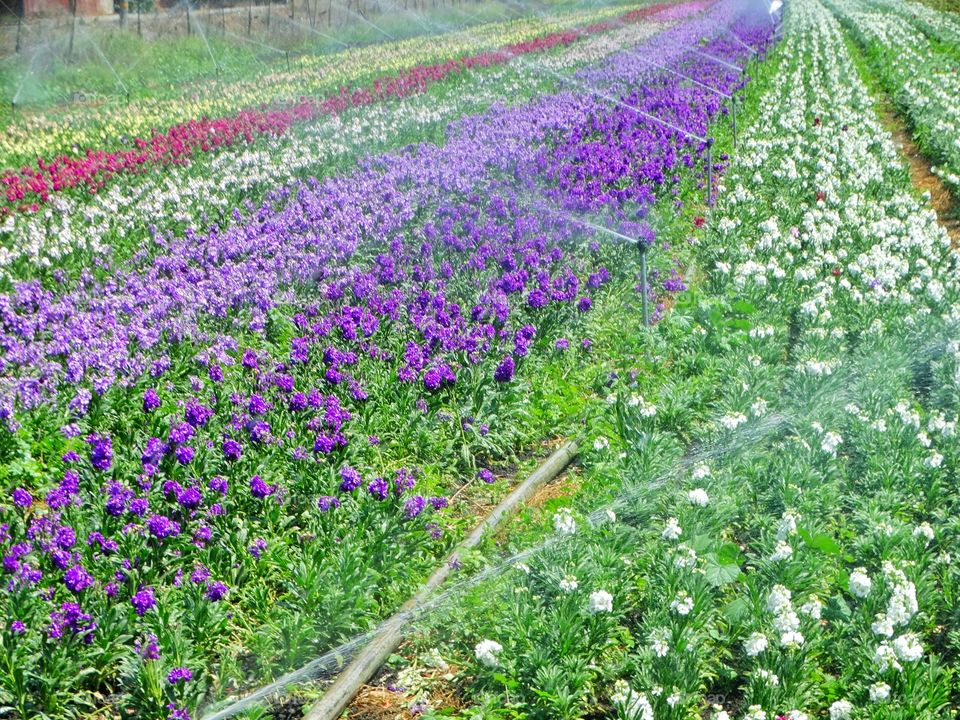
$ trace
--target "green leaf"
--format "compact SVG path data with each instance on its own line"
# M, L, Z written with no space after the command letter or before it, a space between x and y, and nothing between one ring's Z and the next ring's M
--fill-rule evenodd
M745 598L739 598L729 603L724 607L723 612L724 616L732 623L736 623L744 620L748 618L750 614L750 606Z
M753 314L756 310L755 306L749 302L744 300L739 300L732 304L733 311L742 314Z
M716 554L712 553L705 556L705 578L708 583L716 587L736 582L739 578L741 574L740 565L733 563L722 563Z
M823 553L829 555L839 555L842 551L841 547L833 537L825 533L821 533L814 535L803 529L798 529L798 533L804 541L806 545Z

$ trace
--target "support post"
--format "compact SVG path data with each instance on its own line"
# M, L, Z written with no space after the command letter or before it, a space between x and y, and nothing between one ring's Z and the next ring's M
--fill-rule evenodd
M733 146L735 150L737 147L737 97L735 92L731 97L732 115Z
M647 274L647 246L641 241L639 244L641 256L640 258L641 266L641 287L643 324L646 329L650 325L649 316L648 281Z
M712 146L708 138L706 161L707 165L707 203L708 207L713 207L713 181L712 158Z

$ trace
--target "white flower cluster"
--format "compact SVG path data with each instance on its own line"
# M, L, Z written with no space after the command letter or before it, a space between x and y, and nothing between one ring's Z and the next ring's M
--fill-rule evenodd
M766 608L774 617L773 625L775 630L780 634L780 645L787 648L792 648L802 646L806 640L800 630L801 621L792 604L792 594L784 585L773 585L767 596Z
M645 694L634 692L625 680L620 679L615 682L612 694L610 698L612 704L621 711L627 720L654 720L654 711Z
M484 639L475 645L474 652L476 659L483 665L490 667L495 667L499 665L499 655L503 649L502 645L495 641L490 639Z

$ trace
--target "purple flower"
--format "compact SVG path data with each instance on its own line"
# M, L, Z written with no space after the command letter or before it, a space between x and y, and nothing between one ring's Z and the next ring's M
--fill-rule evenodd
M555 343L555 347L558 351L563 352L569 349L569 342L567 338L558 338Z
M219 364L210 364L208 371L208 376L210 380L216 383L222 382L224 377L222 369Z
M25 489L21 487L16 487L12 493L12 498L14 505L24 508L30 507L33 503L33 499L30 493Z
M195 399L191 399L186 406L184 416L186 421L190 426L195 428L204 426L214 414L213 410L207 407Z
M262 538L258 538L247 548L250 555L259 560L266 549L268 545L267 541Z
M163 539L167 537L175 537L179 535L181 530L180 525L166 516L156 514L149 517L146 524L149 531L153 536L159 539Z
M20 620L15 620L11 623L10 630L15 634L24 634L26 631L26 625Z
M128 509L130 513L138 517L143 517L149 509L149 502L147 498L138 498L133 499L129 502Z
M513 379L515 370L515 363L513 357L509 355L505 356L497 367L494 373L494 380L499 383L505 383L509 382Z
M142 403L143 411L147 413L151 412L161 406L162 402L154 388L149 388L144 393Z
M166 708L170 711L167 717L167 720L192 720L188 710L184 707L182 708L178 707L173 703L169 703Z
M167 678L167 682L172 685L182 682L188 682L193 679L193 673L189 668L180 666L182 667L175 667L169 671Z
M157 635L150 634L142 641L138 638L134 644L135 652L145 661L150 661L160 659L160 652Z
M492 471L486 468L482 468L477 474L477 477L485 483L490 484L494 483L496 479Z
M217 602L224 598L228 591L227 585L219 581L213 581L208 584L205 594L205 597L212 602Z
M183 465L189 464L193 459L195 455L195 451L191 446L184 445L177 447L175 455L178 462Z
M351 492L358 488L362 483L362 478L360 472L348 465L344 465L339 472L341 479L340 489L344 492Z
M397 495L401 495L406 491L412 489L416 483L413 473L409 470L405 468L401 468L396 471L394 482L395 491Z
M259 475L254 475L251 479L249 484L252 495L257 498L265 498L271 495L276 491L277 487L269 485L263 481Z
M246 369L258 369L258 361L255 351L248 349L243 353L242 360L242 364Z
M367 485L367 493L378 500L385 500L389 494L389 487L387 481L381 477L376 477Z
M265 414L270 409L268 404L259 394L252 394L248 403L248 410L250 414L256 416Z
M196 509L202 503L202 496L200 490L195 487L190 487L183 490L177 494L177 502L183 507L189 509Z
M208 482L208 487L213 491L218 493L223 496L226 496L228 489L228 483L227 479L221 476L213 476Z
M59 639L63 637L65 631L69 630L72 634L80 636L85 644L92 644L94 632L97 626L90 615L83 612L79 604L74 602L62 603L59 610L51 611L49 616L51 621L47 631L49 637L53 639Z
M420 495L414 495L405 501L403 508L404 515L409 520L416 518L424 509L426 505L426 501L424 497Z
M64 576L64 582L68 589L75 593L78 593L92 585L94 580L91 574L84 568L80 565L76 565L67 570Z
M227 460L232 462L238 460L242 454L242 447L239 442L232 439L225 439L222 445L222 451Z
M592 308L593 302L590 297L584 296L578 301L577 308L580 313L585 313L589 312Z
M112 462L112 443L109 436L93 434L86 439L91 448L91 463L94 468L101 471L105 471L110 469Z
M157 603L152 586L139 589L132 597L130 601L134 608L137 615L142 616L150 610L156 607Z
M449 503L448 499L444 496L434 496L429 498L429 502L432 507L436 510L440 510L448 507Z
M318 498L317 503L318 508L323 512L327 512L332 508L339 508L341 504L339 499L333 496L322 496Z

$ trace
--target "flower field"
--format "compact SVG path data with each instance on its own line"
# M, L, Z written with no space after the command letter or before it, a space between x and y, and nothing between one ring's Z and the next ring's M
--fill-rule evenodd
M518 481L547 439L580 438L578 466L475 553L457 560L451 590L406 627L404 643L375 680L393 717L843 720L953 717L960 697L957 449L960 295L956 250L878 116L876 87L890 95L927 159L950 185L957 174L957 17L918 4L868 0L788 0L781 10L760 0L696 0L570 11L302 59L300 67L187 97L137 101L111 115L46 113L22 119L1 144L7 202L0 231L0 461L3 567L0 718L122 718L287 717L322 694L325 683L288 684L283 697L240 708L235 700L326 653L346 655L414 592L446 554Z

